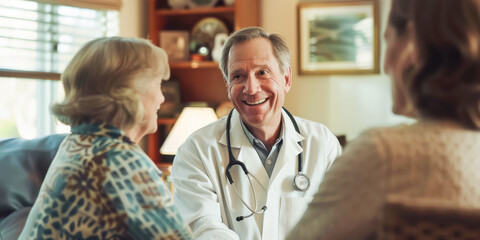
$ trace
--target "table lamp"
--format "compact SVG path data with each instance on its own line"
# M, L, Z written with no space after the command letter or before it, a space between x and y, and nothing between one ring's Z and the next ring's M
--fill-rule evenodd
M160 149L160 153L166 155L175 155L178 148L187 138L190 134L204 126L217 120L217 116L213 108L207 107L185 107L182 111L170 132L164 142Z

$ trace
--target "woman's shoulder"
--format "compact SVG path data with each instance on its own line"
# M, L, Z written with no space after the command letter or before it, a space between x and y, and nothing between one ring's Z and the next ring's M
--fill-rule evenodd
M394 126L376 127L365 130L359 136L348 142L343 154L351 154L356 156L365 155L370 159L374 158L379 160L389 158L391 151L403 151L400 149L408 148L408 145L418 141L418 139L419 129L415 124L400 124Z
M435 142L436 140L440 140L446 138L456 138L457 136L463 138L469 135L473 137L480 137L480 133L465 128L458 124L446 121L419 121L409 124L401 124L393 126L372 128L365 131L361 134L359 138L379 138L383 141L388 142L404 142L413 143L417 141Z
M63 162L70 162L76 164L86 165L90 164L89 162L95 162L95 165L102 165L109 166L122 165L120 162L130 161L142 159L149 160L147 155L141 149L138 145L132 142L126 137L122 135L116 136L115 137L102 135L71 134L67 138L62 146L62 154Z
M362 132L357 139L376 139L385 143L396 142L409 142L416 141L420 140L425 137L425 134L438 132L442 130L433 124L426 123L422 122L416 122L412 123L404 123L396 125L390 126L373 127Z
M345 152L349 151L348 148L353 148L357 151L375 151L384 159L389 159L393 161L393 159L413 159L420 158L424 159L443 154L449 155L450 153L464 149L473 148L472 146L480 144L480 132L475 131L464 128L457 124L443 121L420 121L412 124L404 124L388 127L379 127L370 129L364 132L356 139L348 144Z

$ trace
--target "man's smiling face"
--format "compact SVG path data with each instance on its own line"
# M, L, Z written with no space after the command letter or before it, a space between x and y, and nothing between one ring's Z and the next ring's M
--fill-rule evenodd
M228 79L227 83L229 100L231 100L235 108L240 114L244 123L248 126L255 128L263 128L269 125L273 127L279 124L281 117L281 109L284 103L286 94L289 90L291 86L291 72L289 68L284 71L280 71L278 62L273 52L272 46L269 40L262 38L256 38L233 46L230 50L228 61Z

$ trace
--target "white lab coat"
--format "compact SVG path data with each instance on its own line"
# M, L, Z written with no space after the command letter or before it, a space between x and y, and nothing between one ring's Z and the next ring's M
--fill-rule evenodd
M192 134L179 149L173 163L171 177L174 187L174 201L184 219L193 230L195 239L237 239L248 240L263 239L268 240L283 239L299 220L316 192L325 172L341 152L341 148L335 136L322 124L295 117L300 130L301 135L296 132L291 121L284 111L282 115L284 122L284 141L278 156L274 169L270 179L257 153L245 135L241 126L239 113L234 110L231 120L231 128L230 132L232 151L237 160L244 162L249 172L255 176L259 181L252 180L256 195L257 210L266 205L267 209L264 214L257 214L238 222L235 217L248 215L250 213L238 197L232 185L228 182L225 172L229 159L226 134L226 116ZM255 206L254 198L247 176L236 167L232 167L231 172L235 185L243 199L251 206ZM310 178L311 186L306 192L301 192L294 189L293 178L297 174L298 162L297 155L303 151L303 171ZM302 141L302 148L297 144Z

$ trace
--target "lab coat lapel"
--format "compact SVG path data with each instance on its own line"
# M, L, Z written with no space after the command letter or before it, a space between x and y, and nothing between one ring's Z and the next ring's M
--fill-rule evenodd
M240 121L240 117L237 111L234 109L231 120L230 138L232 150L233 154L237 160L243 162L250 173L258 179L264 189L267 189L269 178L267 173L257 153L251 144L243 131ZM220 144L221 143L227 146L227 142L226 131L220 140Z
M282 115L284 123L284 133L283 144L281 148L270 179L269 187L276 181L277 177L281 180L284 178L277 176L282 176L286 174L284 171L292 171L288 169L293 169L295 173L298 171L298 154L303 152L303 148L297 142L304 140L304 137L296 132L293 123L286 113L282 110Z

